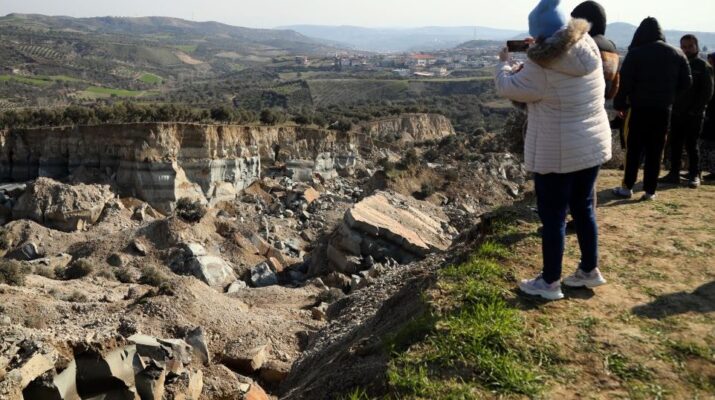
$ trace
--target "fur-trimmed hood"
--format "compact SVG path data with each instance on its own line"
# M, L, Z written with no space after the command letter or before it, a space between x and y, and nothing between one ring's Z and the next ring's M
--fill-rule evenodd
M565 28L559 31L549 38L532 46L527 53L529 59L542 67L573 76L582 76L590 74L601 65L601 57L597 46L588 33L592 25L584 19L572 19Z

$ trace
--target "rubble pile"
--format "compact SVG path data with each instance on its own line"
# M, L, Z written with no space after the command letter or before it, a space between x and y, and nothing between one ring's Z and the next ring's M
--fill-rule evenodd
M315 254L311 268L311 274L327 274L327 286L359 288L380 274L380 268L400 264L407 264L423 258L429 254L448 249L457 231L449 225L446 215L435 205L391 192L378 192L359 202L346 211L342 222L330 237L326 247ZM321 262L323 250L328 262Z
M202 368L211 364L202 328L188 330L186 338L180 339L164 339L142 334L134 334L125 339L121 337L102 343L81 342L73 345L71 361L57 350L42 343L29 340L23 341L13 348L6 351L12 358L0 357L0 364L3 374L0 378L0 394L4 398L42 400L78 400L90 398L153 400L196 400L201 399L205 383ZM268 399L263 389L251 380L244 377L245 382L236 385L231 394L234 399ZM243 353L239 351L237 357L249 357L251 353ZM227 378L237 380L229 371Z

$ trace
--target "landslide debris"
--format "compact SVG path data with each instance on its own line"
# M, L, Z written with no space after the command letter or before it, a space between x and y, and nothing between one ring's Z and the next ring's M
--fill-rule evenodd
M161 125L148 137L129 126L126 143L114 130L109 141L146 155L146 165L124 152L117 157L132 159L117 170L79 166L65 182L42 177L20 185L0 185L0 215L8 221L0 231L0 250L13 264L25 286L0 285L0 363L8 373L0 377L0 398L71 398L101 396L148 399L264 399L284 388L293 395L317 393L321 387L306 383L295 368L316 368L328 350L341 354L349 344L351 354L369 359L375 343L346 341L354 331L369 332L371 314L381 303L405 301L405 316L413 312L420 282L409 277L429 270L450 249L460 230L470 227L489 207L516 199L525 188L525 174L516 158L508 153L479 153L472 141L456 134L442 118L425 118L380 121L345 136L292 129L215 129ZM245 160L261 156L261 173ZM402 316L385 313L380 318L400 323ZM141 136L149 142L136 147L127 145ZM454 179L454 173L463 173L465 180Z
M68 232L84 229L88 226L97 222L107 202L116 197L108 185L88 185L84 184L70 185L61 183L49 178L39 178L27 186L27 190L18 199L12 210L12 218L17 219L30 219L51 228Z

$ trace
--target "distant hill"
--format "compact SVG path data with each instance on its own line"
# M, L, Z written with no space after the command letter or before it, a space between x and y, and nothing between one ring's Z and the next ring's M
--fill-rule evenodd
M280 28L296 31L306 36L327 40L332 40L349 45L356 49L368 51L383 52L396 52L418 50L430 50L450 48L470 40L507 40L520 32L515 30L499 29L477 26L449 27L393 28L368 28L352 26L293 25Z
M82 18L28 14L11 14L0 18L0 109L21 106L40 106L115 97L143 99L153 99L196 80L221 82L245 70L248 77L267 66L295 65L295 56L300 55L318 58L341 50L335 43L307 37L292 30L255 29L232 26L215 22L198 22L163 17L119 18L114 17ZM204 89L203 94L213 93L212 89Z
M261 46L276 49L309 52L324 51L327 43L318 39L306 37L295 31L271 29L258 29L238 27L215 22L198 22L166 17L140 17L134 18L116 17L76 18L60 16L49 16L34 14L10 14L0 18L0 28L14 27L25 30L60 33L76 33L97 35L123 35L169 45L178 42L186 42L198 44L207 42L224 46L224 50L234 50L254 46L256 51Z
M619 48L627 48L630 44L637 27L627 23L617 23L610 23L607 28L607 36L616 43ZM711 51L715 49L715 33L705 32L691 32L672 30L666 30L665 33L667 42L677 46L681 37L686 34L691 33L696 35L699 39L701 47L708 47Z
M462 49L475 49L487 47L502 46L504 45L504 41L492 40L472 40L465 42L455 46L455 48Z

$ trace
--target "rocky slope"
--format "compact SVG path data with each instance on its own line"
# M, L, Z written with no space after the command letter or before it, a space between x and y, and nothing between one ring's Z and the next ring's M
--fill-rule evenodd
M483 153L482 143L464 135L454 135L443 118L434 116L406 116L367 124L345 133L297 127L258 127L146 124L4 132L0 137L1 172L7 177L29 181L0 186L0 295L0 399L90 399L102 395L136 399L267 399L266 392L293 398L328 398L338 394L343 383L362 385L363 380L339 380L347 370L342 366L371 364L359 374L370 379L379 376L385 355L373 351L374 335L397 327L421 308L416 296L429 279L425 271L438 266L460 232L477 224L485 210L517 199L526 188L525 172L518 159L509 153ZM327 374L322 366L332 361L341 367ZM237 160L251 164L249 173L237 166ZM176 198L194 195L200 202ZM397 312L388 305L403 304ZM161 191L150 185L163 182Z

